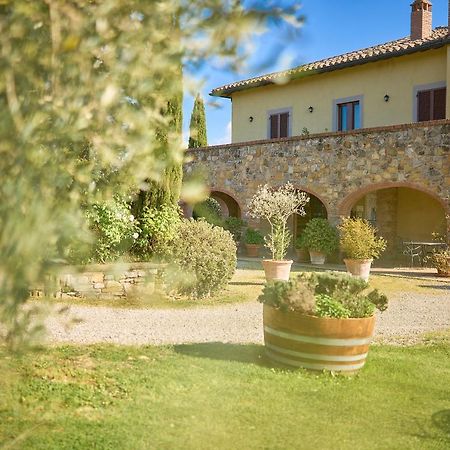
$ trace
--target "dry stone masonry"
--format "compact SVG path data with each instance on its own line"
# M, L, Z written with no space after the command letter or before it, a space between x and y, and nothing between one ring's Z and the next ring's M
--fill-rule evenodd
M272 140L258 141L225 145L190 150L189 155L193 160L185 166L185 172L189 173L195 168L201 166L208 170L210 189L228 194L239 204L244 218L248 219L246 205L260 184L280 185L288 181L320 199L326 207L330 221L337 222L341 216L348 215L355 202L370 191L392 187L409 187L427 193L439 201L446 213L450 215L450 120L437 121L360 130L348 133L331 133Z

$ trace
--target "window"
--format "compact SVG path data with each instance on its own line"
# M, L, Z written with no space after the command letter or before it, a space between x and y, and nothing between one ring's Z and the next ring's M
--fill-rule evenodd
M333 126L333 131L349 131L363 127L363 116L364 96L361 95L354 96L345 98L341 98L333 100L333 118L332 122Z
M436 89L420 90L417 93L417 122L433 120L445 119L446 113L446 87L441 87Z
M281 110L277 111L269 112L269 126L268 135L270 139L282 138L290 136L290 110Z
M348 131L360 128L361 126L360 101L360 100L343 103L337 103L338 112L338 124L337 131Z

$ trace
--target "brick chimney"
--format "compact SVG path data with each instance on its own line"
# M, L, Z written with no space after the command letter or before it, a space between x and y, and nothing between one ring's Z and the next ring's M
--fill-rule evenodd
M411 16L411 40L423 39L430 36L432 32L432 4L430 0L415 0L411 5L412 9Z

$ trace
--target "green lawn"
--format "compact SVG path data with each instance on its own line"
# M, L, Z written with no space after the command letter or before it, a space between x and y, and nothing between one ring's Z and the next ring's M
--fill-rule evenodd
M11 359L0 349L0 449L59 449L301 449L450 449L450 332L436 337L427 346L409 347L372 346L368 363L359 376L351 378L276 369L266 366L261 346L214 343L165 347L120 347L116 346L60 347Z

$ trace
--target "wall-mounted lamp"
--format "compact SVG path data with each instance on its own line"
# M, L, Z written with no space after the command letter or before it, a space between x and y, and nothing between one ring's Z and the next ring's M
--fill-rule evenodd
M387 93L384 97L384 101L387 102L389 102L390 98L390 97Z
M253 122L254 119L253 116L250 116L249 118L249 122Z
M311 106L309 106L308 110L311 114L314 110L315 109Z

